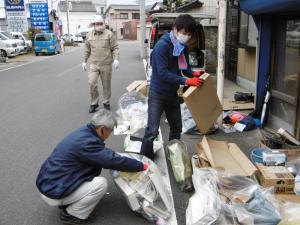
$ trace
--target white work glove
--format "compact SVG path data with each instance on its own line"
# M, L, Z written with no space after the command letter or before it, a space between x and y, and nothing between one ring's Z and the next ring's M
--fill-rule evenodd
M113 69L118 69L119 65L119 61L118 60L114 60L112 64L112 66L115 68Z
M87 69L87 63L83 62L82 64L82 68L85 72Z

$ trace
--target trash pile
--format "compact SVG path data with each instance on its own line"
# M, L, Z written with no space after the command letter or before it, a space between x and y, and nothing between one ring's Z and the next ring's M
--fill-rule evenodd
M277 132L261 133L261 145L250 153L250 161L235 143L214 140L204 136L201 142L196 145L196 154L190 159L185 143L179 140L173 140L166 144L168 158L172 168L175 179L181 191L189 192L195 190L190 198L186 212L186 225L296 225L300 224L299 210L300 206L300 153L299 142L290 133L280 128ZM145 97L136 90L124 94L119 100L118 125L115 129L114 134L126 134L124 145L125 155L149 164L149 170L137 173L127 173L112 171L116 185L124 195L130 208L144 216L147 220L160 225L167 224L172 215L172 199L163 182L161 173L155 163L143 156L133 153L139 153L147 121L147 102ZM214 121L221 115L222 110L209 75L203 73L205 80L204 85L199 89L191 87L182 94L185 104L181 105L183 128L183 133L192 133L198 131L204 134L209 132L214 126ZM226 133L230 132L250 130L261 126L259 119L255 119L244 113L231 108L224 116L223 123L229 127L222 128ZM251 94L236 93L236 98L248 101L242 104L252 104L253 98ZM163 142L160 134L154 142L154 152L163 149ZM200 107L194 102L199 102L199 99L205 99ZM143 86L143 93L146 93L147 87ZM244 108L249 106L243 105Z
M118 102L118 106L117 115L118 125L114 130L114 135L126 135L124 141L124 151L127 153L122 153L122 155L133 158L148 164L149 168L145 171L134 173L121 172L112 170L111 173L114 179L115 184L124 196L130 209L135 212L139 213L149 221L161 225L167 224L172 214L172 202L171 195L165 187L160 170L158 168L155 163L143 155L135 154L140 152L142 141L147 123L147 112L148 106L146 97L139 92L134 90L126 93L121 96ZM160 134L154 142L154 152L158 151L163 148L163 145Z
M223 141L217 141L204 136L202 142L196 146L197 154L193 156L192 161L193 174L192 179L195 191L189 202L186 212L186 225L200 225L204 224L225 225L229 224L240 225L253 225L257 224L262 225L289 225L300 224L300 218L299 213L295 213L300 207L300 149L289 149L275 150L264 148L258 148L253 150L251 154L251 162L238 147L236 144Z
M137 173L133 173L114 171L111 173L114 179L116 186L120 189L121 193L125 196L127 203L132 211L139 213L143 216L148 220L157 224L166 224L171 215L172 203L170 194L165 187L161 174L155 163L146 157L141 155L130 153L125 153L121 155L133 158L148 164L149 166L148 170Z

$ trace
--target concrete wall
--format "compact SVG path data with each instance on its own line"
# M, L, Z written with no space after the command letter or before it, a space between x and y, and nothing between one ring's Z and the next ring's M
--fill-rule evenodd
M255 81L256 75L256 49L254 48L247 49L241 48L238 49L238 55L237 76L237 83L241 86L253 92L255 92L255 85L256 79Z
M206 26L204 27L205 39L206 57L206 71L210 73L214 73L216 72L217 64L217 55L218 33L218 27L212 26Z

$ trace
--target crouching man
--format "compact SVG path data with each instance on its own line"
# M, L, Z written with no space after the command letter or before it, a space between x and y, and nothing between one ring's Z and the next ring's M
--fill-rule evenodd
M51 154L42 165L36 180L36 184L40 192L43 199L51 206L58 206L61 210L60 218L62 222L69 224L86 224L91 222L89 216L107 190L107 182L106 178L100 176L102 168L131 172L136 172L146 170L148 165L136 160L129 158L120 156L112 150L106 147L104 142L110 135L117 122L112 113L103 109L93 116L90 123L76 130L63 139L55 148Z

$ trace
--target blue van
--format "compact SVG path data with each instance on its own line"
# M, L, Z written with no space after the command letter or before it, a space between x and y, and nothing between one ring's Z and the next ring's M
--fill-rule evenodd
M51 54L56 54L61 52L61 47L60 43L53 33L38 33L35 35L34 42L34 46L35 54L38 55L40 54L38 53Z

